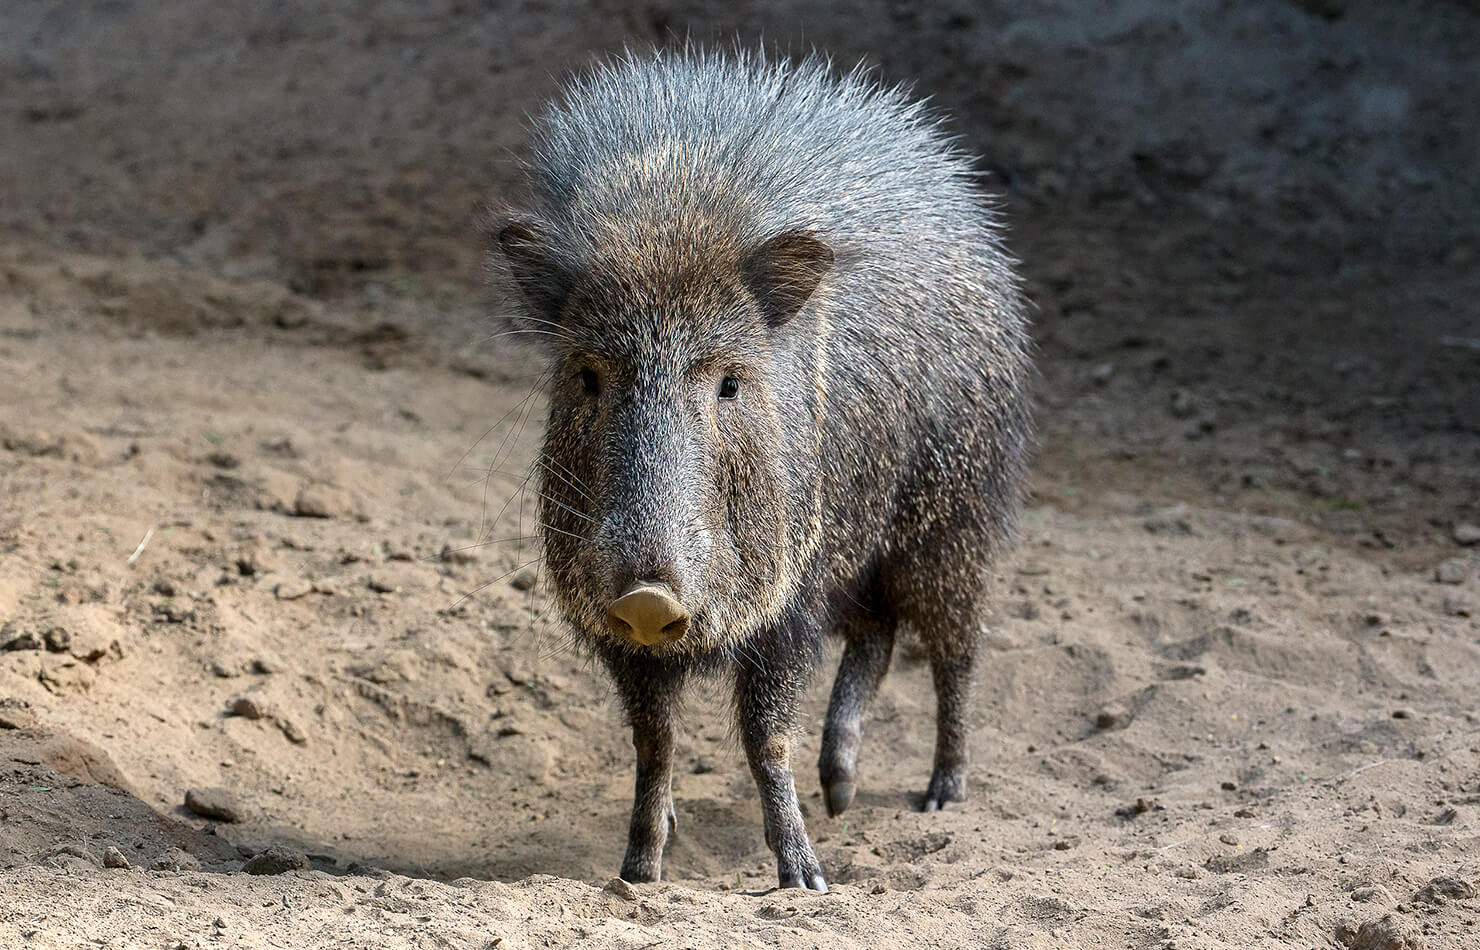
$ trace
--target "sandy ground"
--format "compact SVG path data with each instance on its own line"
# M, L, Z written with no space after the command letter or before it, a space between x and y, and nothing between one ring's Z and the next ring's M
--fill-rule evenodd
M466 3L194 4L115 1L0 6L0 932L0 947L816 947L1457 948L1480 946L1480 212L1480 83L1474 3L1053 3L784 5ZM832 893L777 892L754 790L718 699L695 695L680 743L677 819L661 885L611 884L624 845L632 755L605 682L563 636L540 577L524 481L542 417L529 359L486 340L475 209L511 192L525 113L566 73L620 43L738 34L869 59L937 99L1001 192L1038 311L1041 441L1022 548L1000 567L1000 604L975 711L973 800L940 815L913 810L929 770L931 690L920 656L904 648L871 717L859 799L844 819L827 820L809 767L797 778ZM826 676L807 704L803 763L815 758Z

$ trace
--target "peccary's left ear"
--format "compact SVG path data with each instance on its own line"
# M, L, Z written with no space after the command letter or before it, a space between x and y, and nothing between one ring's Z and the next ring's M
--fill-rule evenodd
M771 327L779 327L791 319L814 293L824 275L832 268L835 258L833 250L811 233L803 230L790 230L777 235L763 243L748 256L741 268L743 280L762 306Z

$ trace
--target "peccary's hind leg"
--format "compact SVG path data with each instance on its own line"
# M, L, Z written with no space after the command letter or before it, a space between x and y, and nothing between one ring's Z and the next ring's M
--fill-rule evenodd
M976 627L971 627L941 631L927 631L924 637L931 665L937 700L937 732L933 770L923 803L923 811L936 811L953 802L966 800L967 744L966 715L970 705L974 682L974 670L979 646Z
M825 724L819 761L819 776L829 817L837 817L849 807L855 795L857 757L861 746L863 718L880 682L888 670L895 638L893 618L870 612L861 612L850 618L843 632L846 644L833 687Z
M614 648L601 656L620 694L631 726L636 758L635 793L626 854L620 872L622 880L637 883L660 880L663 851L670 833L677 828L671 786L673 755L673 724L683 684L682 673L669 664L639 656L633 656Z
M767 632L753 642L757 656L741 661L736 676L736 698L739 732L762 802L766 840L777 859L779 886L828 891L822 868L813 850L799 807L790 760L798 702L819 646L820 633L810 628L808 618L783 618L779 629Z

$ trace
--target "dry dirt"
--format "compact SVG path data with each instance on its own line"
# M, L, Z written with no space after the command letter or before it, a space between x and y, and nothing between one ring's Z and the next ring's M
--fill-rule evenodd
M1480 946L1480 269L1480 9L1472 2L911 3L652 3L372 2L228 4L95 0L0 4L0 948L822 947L1455 948ZM717 697L695 696L681 741L677 835L660 885L614 886L629 806L632 753L605 683L559 632L540 576L523 483L542 417L529 359L486 339L476 208L511 194L525 111L600 50L691 34L820 46L935 96L1000 192L1038 309L1041 443L1021 550L1001 566L1001 599L975 712L973 800L938 816L912 810L930 763L929 678L905 648L873 712L859 800L843 821L825 818L810 767L798 779L832 893L777 892L753 788ZM804 763L815 756L825 684L807 704Z

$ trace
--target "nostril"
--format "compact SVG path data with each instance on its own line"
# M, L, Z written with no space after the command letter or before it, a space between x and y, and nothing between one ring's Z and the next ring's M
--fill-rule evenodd
M608 621L614 633L648 646L665 645L678 639L686 633L690 617L688 609L677 599L669 585L653 581L640 581L634 584L611 604L608 610Z

